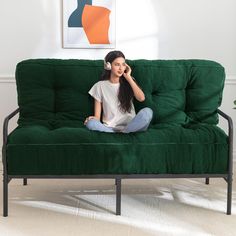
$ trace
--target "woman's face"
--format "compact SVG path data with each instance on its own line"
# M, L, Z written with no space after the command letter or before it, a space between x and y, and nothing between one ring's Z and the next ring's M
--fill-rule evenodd
M117 58L112 62L111 67L111 72L113 75L117 77L121 77L123 74L126 68L125 59L123 57L119 57Z

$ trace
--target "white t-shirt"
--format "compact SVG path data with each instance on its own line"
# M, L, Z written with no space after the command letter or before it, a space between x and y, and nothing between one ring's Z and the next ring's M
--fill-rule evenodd
M119 91L120 83L112 83L108 80L102 80L93 85L93 86L89 91L88 93L97 100L102 103L103 112L103 116L102 118L103 124L107 126L112 128L117 131L121 131L135 116L135 111L133 103L133 101L131 105L131 109L130 113L126 112L125 113L120 110L119 107L118 93Z

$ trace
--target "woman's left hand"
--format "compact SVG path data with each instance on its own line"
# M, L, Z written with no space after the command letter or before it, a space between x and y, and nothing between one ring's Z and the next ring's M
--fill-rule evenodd
M126 67L125 72L124 70L123 76L127 79L131 77L131 71L132 73L131 67L127 64L125 62Z

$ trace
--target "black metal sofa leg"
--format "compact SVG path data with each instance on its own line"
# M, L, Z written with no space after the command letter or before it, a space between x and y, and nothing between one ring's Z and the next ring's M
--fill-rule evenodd
M231 211L232 199L232 176L231 176L227 178L227 183L228 181L227 186L227 215L231 215Z
M5 174L3 177L3 216L6 217L8 216L8 178Z
M116 181L116 215L120 215L121 213L121 179L117 178Z
M209 178L208 176L205 180L205 184L207 184L208 186L209 182Z
M27 185L27 178L23 178L23 185Z

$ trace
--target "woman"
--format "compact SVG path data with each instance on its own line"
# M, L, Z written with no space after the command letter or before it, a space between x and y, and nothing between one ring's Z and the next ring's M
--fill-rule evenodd
M84 123L89 130L108 132L121 132L126 133L143 131L147 130L152 118L153 113L150 108L143 108L136 115L133 103L133 96L140 102L145 101L145 95L134 79L131 75L131 68L126 63L124 54L119 51L111 51L106 56L104 60L104 71L102 75L101 81L97 82L90 90L89 93L94 99L94 116L87 117ZM100 122L101 114L103 111L102 122Z

